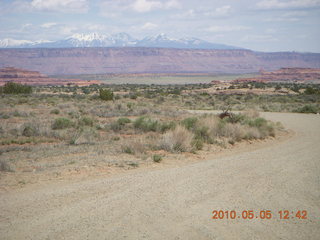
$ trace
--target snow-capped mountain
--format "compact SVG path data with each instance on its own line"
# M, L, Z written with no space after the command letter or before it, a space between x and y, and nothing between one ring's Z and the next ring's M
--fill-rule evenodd
M37 41L6 39L0 40L0 48L62 48L85 47L148 47L171 48L196 49L240 49L239 47L229 46L228 45L211 43L200 39L194 38L186 38L178 39L170 38L164 34L155 35L157 36L146 37L140 40L132 37L126 33L121 33L110 35L104 35L96 33L92 33L90 34L75 34L65 39L56 41Z
M194 38L183 38L179 39L169 38L167 35L163 34L158 34L160 35L149 37L147 37L137 42L136 46L147 47L173 48L195 49L240 49L239 47L229 46L228 45L211 43L200 39Z
M17 40L9 38L1 40L0 41L0 48L20 48L26 46L34 46L45 43L49 43L51 41L43 40L36 41L22 40Z

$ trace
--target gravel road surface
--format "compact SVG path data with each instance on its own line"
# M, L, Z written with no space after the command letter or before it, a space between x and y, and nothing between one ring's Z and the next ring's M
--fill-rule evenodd
M0 239L149 239L296 239L320 239L320 115L315 115L284 113L264 113L263 116L271 120L282 122L285 127L294 131L293 137L275 144L270 144L255 150L242 152L174 168L165 168L153 170L148 169L104 178L92 178L75 182L51 182L0 193ZM235 210L238 216L234 219L212 219L214 210ZM271 210L272 219L259 219L259 213L263 210ZM255 215L253 219L243 219L241 213L245 210L253 210ZM307 219L300 219L295 217L298 210L307 210ZM278 211L289 210L289 219L280 219Z

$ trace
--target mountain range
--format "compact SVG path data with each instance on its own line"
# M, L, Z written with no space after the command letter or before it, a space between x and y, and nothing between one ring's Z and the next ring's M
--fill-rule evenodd
M104 35L96 33L89 34L75 34L67 38L61 40L53 41L48 41L44 40L34 41L25 40L7 39L0 40L0 48L57 48L92 47L145 47L168 48L197 49L242 49L239 47L231 46L222 44L218 44L209 42L196 38L185 38L177 39L171 38L164 34L160 34L155 36L147 37L139 40L133 37L126 33L121 33L110 35Z
M158 73L253 73L263 69L267 71L273 71L282 68L298 67L307 68L320 68L320 53L277 52L273 53L255 52L250 50L238 49L188 49L166 48L130 47L77 47L75 48L20 48L0 49L0 68L7 67L12 67L35 71L50 75L96 74Z

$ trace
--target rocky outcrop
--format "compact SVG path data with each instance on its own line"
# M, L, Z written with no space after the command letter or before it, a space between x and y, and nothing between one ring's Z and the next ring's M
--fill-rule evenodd
M87 81L76 79L63 79L51 78L36 71L30 71L22 69L18 69L13 67L8 67L6 68L0 69L0 85L4 85L7 82L13 82L22 84L33 85L73 85L84 86L92 84L100 84L100 82L98 81Z
M126 47L122 48L71 48L49 49L0 49L0 67L14 66L19 68L28 69L41 72L50 75L60 75L108 73L212 73L250 73L257 72L262 68L268 71L273 71L282 67L320 68L320 54L316 53L298 53L294 52L264 53L238 49L228 50L183 49L149 48L135 48Z
M260 75L256 77L252 78L240 78L235 80L234 82L302 82L300 83L309 82L320 83L320 69L318 68L282 68L278 70L271 72L267 72L263 70L260 71Z

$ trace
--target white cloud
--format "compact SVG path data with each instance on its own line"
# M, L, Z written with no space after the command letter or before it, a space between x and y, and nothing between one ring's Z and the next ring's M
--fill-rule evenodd
M320 7L320 0L292 0L288 1L274 0L262 0L264 1L258 2L256 6L260 9L283 9L302 8L307 8Z
M240 31L249 30L250 28L251 27L244 26L238 25L240 26L212 26L208 28L204 29L207 31L212 32L227 32Z
M231 6L230 5L227 5L223 6L218 8L217 7L215 11L216 15L221 16L225 16L229 14L231 10Z
M193 9L189 9L188 11L174 15L173 17L172 15L172 18L179 19L191 19L195 17L196 15L195 10Z
M152 11L158 9L166 9L179 8L180 6L180 5L179 1L175 0L170 0L165 2L148 0L136 0L133 4L132 6L133 10L137 11L142 13Z
M32 0L31 5L34 9L45 11L49 11L68 12L72 12L83 13L88 11L89 5L88 1L86 0Z
M57 25L57 23L51 22L47 22L49 23L45 23L40 26L43 28L50 28Z
M152 30L157 28L159 26L150 22L148 22L144 24L141 28L144 30Z
M33 25L31 23L27 23L22 25L22 29L25 29L31 27Z
M292 22L301 20L301 18L306 16L308 15L307 12L303 11L290 11L292 12L287 12L280 15L276 17L270 17L265 19L264 21L269 22Z
M278 41L278 39L271 35L248 35L244 36L241 40L243 42L273 42Z
M204 15L210 17L224 17L229 16L232 10L231 6L229 5L225 5L223 6L222 6L210 11L206 10L199 12L199 15Z
M277 30L273 28L269 28L265 30L265 33L269 34L273 34L277 32Z
M99 14L104 17L111 18L115 18L119 17L125 13L129 8L131 8L132 1L124 0L120 1L108 0L107 1L103 1L100 3L99 4Z
M91 31L103 31L107 28L103 25L99 24L86 24L82 27L85 29Z
M59 32L60 34L65 36L69 36L75 33L76 33L77 28L70 26L65 26L61 27Z
M171 9L172 8L180 8L181 6L180 2L176 0L171 0L169 1L164 4L165 8Z
M162 3L158 1L154 1L140 0L136 0L133 5L133 9L138 12L148 12L152 10L162 8Z

